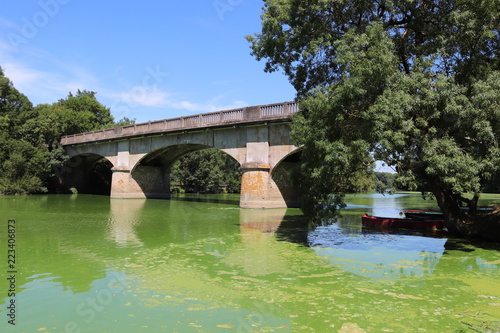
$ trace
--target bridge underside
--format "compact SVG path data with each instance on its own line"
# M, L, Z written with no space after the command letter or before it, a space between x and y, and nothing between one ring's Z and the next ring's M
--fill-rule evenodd
M79 193L110 195L111 189L112 163L102 156L95 154L81 154L83 155L78 155L68 160L65 166L57 170L56 173L62 185L68 189L73 188L77 189Z
M273 178L271 174L269 165L257 163L249 163L242 166L242 175L240 201L240 207L245 208L276 208L299 207L298 193L294 190L289 179L286 185L280 188ZM166 199L170 199L170 172L163 167L147 166L138 166L134 171L113 169L111 189L111 198L143 198Z
M170 169L174 162L187 153L206 148L204 145L173 145L147 155L138 162L132 170L123 164L120 158L108 159L96 154L79 154L68 161L67 171L61 178L68 188L73 187L77 189L79 193L110 194L110 198L130 199L137 198L170 199ZM272 168L270 164L261 162L246 162L241 164L242 172L240 198L240 208L275 208L300 207L299 193L293 181L294 173L300 162L300 151L289 155ZM98 173L94 170L96 165L101 165L100 172L100 177L93 175ZM108 180L96 183L96 179L101 178L105 179L109 176ZM120 157L130 159L126 154ZM103 183L106 189L101 188ZM104 175L101 173L104 168Z
M170 175L162 167L142 166L138 166L134 172L127 170L113 169L112 183L111 188L111 198L143 198L166 199L170 199Z
M256 162L242 163L242 169L240 207L245 208L275 208L300 207L299 194L293 181L293 172L297 167L299 162L296 154L292 154L272 170L269 164ZM111 191L111 198L143 198L170 199L170 168L177 159L189 152L200 149L198 146L185 148L175 147L168 150L168 154L162 154L155 158L149 158L131 171L126 169L113 168Z

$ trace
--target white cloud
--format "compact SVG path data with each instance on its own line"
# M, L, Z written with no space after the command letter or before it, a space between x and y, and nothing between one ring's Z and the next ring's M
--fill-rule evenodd
M244 101L235 101L231 103L219 103L223 96L218 96L208 101L199 102L195 101L190 101L183 98L181 93L169 92L161 89L156 86L152 87L136 86L127 91L118 93L103 93L108 98L113 100L111 110L122 111L132 111L141 107L150 107L167 109L184 110L191 112L199 112L199 113L233 109L245 107L249 104Z
M229 94L220 94L206 101L196 102L184 100L176 101L171 101L170 106L174 108L181 109L198 112L213 112L217 111L226 110L236 109L248 106L247 102L238 100L227 103L228 97Z
M142 86L135 86L127 91L119 93L104 93L104 95L113 100L115 100L115 104L125 104L132 108L139 106L154 107L162 107L166 105L170 94L157 88L158 87L149 88Z
M221 94L205 101L196 100L191 94L164 90L157 84L134 86L124 91L115 91L111 83L106 83L96 74L84 67L73 63L67 63L46 51L25 46L20 52L14 52L7 42L0 40L0 64L6 75L20 92L24 94L35 104L52 103L66 97L69 92L74 92L85 89L97 91L99 100L111 109L115 116L125 115L133 117L135 113L145 114L150 109L155 115L159 109L166 111L174 111L178 114L186 115L186 111L191 114L234 109L245 107L248 103L240 100L230 101L230 93ZM122 85L127 83L116 78L115 85ZM158 119L165 118L162 114Z
M213 100L205 102L199 103L187 101L180 101L176 102L174 101L170 103L170 106L177 109L184 109L189 111L206 112L212 112L224 110L228 110L240 108L248 106L248 103L241 101L235 101L230 104L219 104Z
M40 80L44 76L43 73L23 66L22 64L14 62L8 62L1 64L4 70L6 75L14 84L20 91L19 87L26 86L30 85L32 82L36 82Z
M78 89L82 90L93 86L96 80L89 74L75 69L69 70L59 67L59 72L51 72L33 68L20 62L10 61L2 64L5 74L13 83L17 90L26 95L34 104L45 103L51 103L67 96L68 92L76 92Z
M0 26L3 27L14 30L19 30L19 25L11 21L4 18L5 17L0 17Z
M74 92L85 89L96 90L99 86L99 80L88 70L78 65L71 63L65 63L53 55L43 50L32 48L28 46L24 47L22 51L17 52L13 51L9 44L4 41L0 41L0 56L2 60L0 64L6 75L13 83L17 90L26 95L34 104L47 103L51 103L67 96L68 92ZM30 59L29 62L24 59Z

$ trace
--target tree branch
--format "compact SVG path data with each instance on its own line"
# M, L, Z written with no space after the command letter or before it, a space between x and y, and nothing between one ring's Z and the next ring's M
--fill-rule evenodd
M401 36L400 39L400 44L399 53L401 61L404 67L405 72L406 74L410 74L410 66L408 63L406 55L404 41L407 35L408 35L409 30L407 27L405 31Z

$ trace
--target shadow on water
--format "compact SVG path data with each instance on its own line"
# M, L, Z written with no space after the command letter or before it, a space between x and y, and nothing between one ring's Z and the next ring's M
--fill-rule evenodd
M303 246L309 247L308 240L308 235L310 228L309 228L307 219L303 216L297 215L288 215L284 217L282 222L276 231L276 239L279 241L284 241L294 243Z
M496 251L500 251L500 244L498 243L487 241L483 241L475 239L471 239L455 238L450 237L446 244L446 250L455 251L469 252L473 252L477 249L489 250Z

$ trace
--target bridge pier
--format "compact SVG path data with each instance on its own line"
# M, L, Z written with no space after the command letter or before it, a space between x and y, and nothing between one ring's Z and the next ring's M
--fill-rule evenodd
M170 177L168 172L165 172L164 168L148 166L138 166L135 170L131 171L123 168L113 168L112 182L111 187L111 198L145 198L170 199Z
M242 167L243 174L242 175L240 202L240 207L245 208L286 208L287 205L279 189L270 176L270 164L252 162L243 164Z

